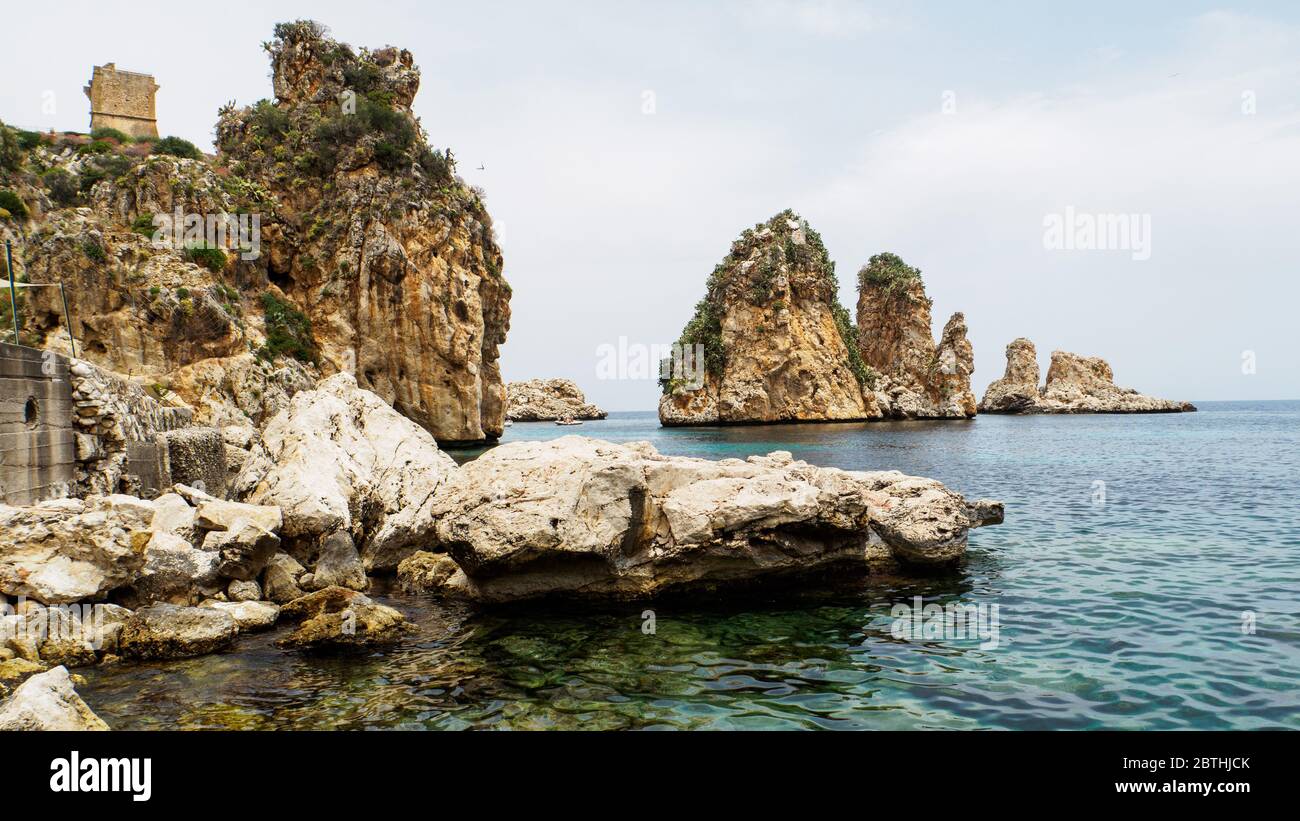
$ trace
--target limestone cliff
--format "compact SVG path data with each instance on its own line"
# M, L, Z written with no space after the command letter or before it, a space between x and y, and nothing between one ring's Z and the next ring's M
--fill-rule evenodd
M318 24L301 22L277 25L270 52L276 100L219 112L217 158L206 157L182 141L134 142L122 135L39 134L0 128L0 234L14 242L16 275L22 281L65 285L78 356L136 380L170 403L192 406L200 424L262 424L284 407L292 393L335 371L346 371L443 441L481 440L501 434L506 396L496 360L509 324L509 290L482 196L459 180L450 152L432 151L410 108L420 78L410 53L391 48L358 52L329 38ZM57 288L33 288L18 296L24 344L69 353L68 331ZM254 240L160 229L159 220L175 215L209 221L227 216L260 221ZM5 293L3 328L10 325Z
M876 254L859 272L859 298L857 308L858 342L863 362L881 376L875 383L875 398L885 415L895 418L967 418L976 414L976 401L969 384L974 368L972 347L967 338L964 314L955 312L946 324L938 346L931 336L931 305L919 272L891 253Z
M319 343L323 369L353 371L360 386L373 391L444 441L471 441L500 435L504 424L505 394L497 359L509 325L509 287L502 276L502 259L481 194L456 177L451 154L430 149L410 107L420 82L411 52L391 48L357 51L328 37L315 23L277 25L275 39L269 44L276 100L241 109L224 108L217 127L218 145L232 172L266 187L277 199L267 266L269 279L307 311Z
M709 279L706 294L679 340L690 351L697 345L703 348L706 374L691 385L690 373L674 373L660 401L659 418L664 425L719 424L870 419L880 416L872 395L862 390L869 375L858 360L851 323L839 302L834 267L818 234L789 209L743 232Z
M549 421L566 418L578 420L593 420L606 418L607 412L595 405L587 402L584 394L572 380L556 378L547 380L537 379L510 383L506 385L507 399L507 419L514 421Z
M1027 339L1019 338L1007 346L1008 365L1004 377L988 386L979 411L987 413L1163 413L1196 411L1192 403L1159 399L1141 394L1134 389L1116 386L1110 365L1099 357L1085 357L1059 350L1053 352L1045 384L1039 390L1037 382L1039 372L1034 345Z

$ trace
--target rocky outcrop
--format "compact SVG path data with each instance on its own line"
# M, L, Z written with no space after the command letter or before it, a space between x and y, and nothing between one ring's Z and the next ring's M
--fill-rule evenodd
M287 408L270 421L236 482L235 491L249 503L275 506L283 511L284 523L279 531L293 555L310 566L316 564L331 534L344 533L349 544L329 543L331 549L357 552L367 569L391 569L433 536L432 502L445 476L456 467L454 461L439 450L433 436L397 413L372 392L361 389L349 374L338 374L321 382L315 390L297 393Z
M146 384L170 404L188 405L203 424L260 423L280 410L289 395L323 375L345 370L443 441L478 441L501 435L506 398L497 359L509 325L510 291L482 193L459 178L452 153L430 149L411 107L421 77L410 52L398 49L358 50L334 41L315 23L279 24L269 44L275 100L218 112L216 159L149 154L149 147L61 134L38 140L0 167L0 187L16 192L24 211L0 222L0 232L15 241L16 276L38 284L64 284L69 304L70 330L57 288L33 289L22 296L24 342L68 354L70 335L85 359ZM232 215L245 234L215 231Z
M1116 386L1110 365L1099 357L1085 357L1063 351L1053 351L1045 385L1040 389L1037 384L1039 370L1034 346L1028 339L1018 338L1007 346L1008 365L1004 377L990 384L980 405L980 412L1016 414L1135 413L1167 413L1196 411L1195 406L1187 402L1164 400L1140 394L1135 389Z
M892 418L966 418L976 415L976 400L969 383L975 364L963 313L956 313L949 319L937 346L931 335L931 305L919 272L893 254L883 253L874 256L859 272L859 298L857 307L858 343L863 362L878 375L871 385L883 414Z
M1007 366L1003 377L990 383L978 408L980 413L1032 413L1040 397L1038 386L1040 373L1035 346L1029 339L1021 337L1014 340L1006 346Z
M239 630L237 623L231 614L207 607L189 607L166 604L154 604L136 611L126 620L119 638L120 653L127 657L141 660L182 658L207 654L229 647L234 642Z
M839 305L834 267L818 234L793 212L785 211L745 232L733 243L731 251L710 277L707 292L678 341L688 353L683 362L698 348L703 351L704 363L690 361L691 368L679 368L664 385L658 414L664 425L850 420L879 417L873 394L862 389L869 375L860 365L847 312Z
M23 596L48 605L102 599L107 593L134 580L145 563L145 549L151 538L152 505L142 500L124 496L93 497L85 501L69 499L46 502L30 507L0 507L0 592L13 596Z
M281 647L304 650L326 650L359 649L398 642L415 629L398 610L377 603L361 593L341 587L330 587L295 600L280 610L285 621L300 623L295 631L276 643Z
M93 712L75 691L70 675L65 667L61 666L28 678L0 708L0 731L107 731L110 727Z
M223 108L216 131L220 157L235 173L271 193L278 207L262 229L269 248L266 263L269 280L308 313L323 368L354 373L359 383L444 441L475 441L500 435L504 424L505 396L497 359L509 325L509 287L502 276L502 259L482 196L457 177L451 153L430 149L410 107L421 78L411 53L401 49L357 50L333 40L315 23L279 24L268 47L276 100L241 109Z
M596 405L587 403L584 394L572 380L558 378L545 380L539 379L510 383L506 385L507 403L506 418L512 421L550 421L567 418L578 420L594 420L606 418L607 413Z
M521 442L500 446L457 470L436 496L437 544L459 567L444 586L481 601L503 601L552 595L638 597L673 589L751 582L827 569L866 572L873 561L929 565L951 562L965 552L969 528L1001 521L1000 503L971 503L936 481L890 472L852 472L795 462L788 453L719 462L661 455L647 443L620 445L572 436L545 442ZM407 579L444 577L448 567L407 568Z

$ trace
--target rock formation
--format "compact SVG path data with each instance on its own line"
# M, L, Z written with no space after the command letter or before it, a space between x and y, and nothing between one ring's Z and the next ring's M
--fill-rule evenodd
M948 320L937 347L931 335L931 304L919 272L893 254L883 253L874 256L859 272L859 298L857 308L858 344L863 362L878 375L873 385L876 401L885 415L894 418L966 418L976 415L976 399L970 388L970 377L974 369L972 347L967 338L964 314L956 313Z
M1022 337L1014 340L1006 346L1007 366L1003 377L990 383L978 408L981 413L1032 413L1040 397L1038 388L1040 371L1035 347L1031 341Z
M76 692L67 669L60 666L28 678L0 708L0 731L107 731L110 727L92 711Z
M1187 402L1158 399L1115 384L1112 370L1108 363L1098 357L1083 357L1066 351L1053 351L1045 385L1038 387L1039 370L1034 344L1026 338L1018 338L1008 345L1006 350L1008 362L1004 376L990 384L979 407L980 412L1013 414L1120 413L1163 413L1196 411L1195 406Z
M658 411L664 425L718 424L869 419L880 416L873 395L862 392L868 373L860 366L847 313L839 304L834 267L818 234L789 209L743 232L709 279L706 294L678 340L689 353L701 346L704 358L702 379L684 369L666 382Z
M291 299L306 308L326 369L353 371L359 383L444 441L474 441L501 435L506 399L497 361L508 327L510 290L502 276L502 259L482 197L456 177L450 152L430 150L410 108L421 78L410 52L393 48L356 51L329 38L317 24L279 24L269 48L276 102L222 111L216 132L222 158L235 173L270 192L277 202L273 219L262 231L269 236L268 277Z
M391 569L430 539L433 531L432 502L445 476L456 467L454 461L439 450L433 436L394 411L374 393L359 388L352 376L343 372L322 381L315 390L299 392L285 409L269 422L235 484L236 492L249 503L277 506L284 514L282 533L298 559L312 565L331 552L336 564L349 554L368 569ZM356 581L364 585L364 573Z
M333 40L314 22L280 24L268 46L276 100L219 112L217 159L159 153L147 143L36 134L0 166L0 192L23 205L0 220L0 235L14 241L17 277L36 283L64 283L78 352L91 362L148 384L173 404L191 406L200 424L263 424L320 375L344 370L442 441L479 441L502 433L506 398L496 359L509 325L509 289L482 195L458 178L451 152L431 150L411 108L420 77L410 52L392 48L357 51ZM25 291L20 300L25 344L67 353L70 345L58 289ZM226 215L256 228L251 237L211 231Z
M587 403L584 394L572 380L558 378L545 380L539 379L508 383L506 387L507 401L506 418L512 421L550 421L568 417L577 420L593 420L606 418L607 413L596 405Z
M456 470L436 496L437 543L461 568L451 574L424 559L406 564L402 583L418 585L422 580L482 601L503 601L552 595L638 597L667 590L757 581L827 569L866 572L870 562L934 565L953 561L965 553L968 529L1002 521L1000 502L970 503L938 482L894 472L852 472L795 462L788 453L721 461L661 456L648 442L623 445L571 436L544 442L519 442L501 446Z

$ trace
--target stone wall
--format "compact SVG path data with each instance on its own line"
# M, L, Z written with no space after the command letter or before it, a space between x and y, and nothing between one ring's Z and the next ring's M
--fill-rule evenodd
M42 499L66 497L71 494L76 480L77 436L73 423L73 402L67 359L53 355L43 355L42 351L0 342L0 502L13 505L31 504Z
M131 447L132 443L156 444L160 434L190 427L192 414L189 409L164 406L139 386L81 360L74 360L68 369L74 406L74 424L78 432L77 451L78 465L76 495L83 496L92 493L141 492L138 476L146 469L131 470L131 457L147 459L148 448ZM168 484L166 476L159 475L159 490Z
M90 84L84 89L91 103L91 128L108 127L117 129L133 137L158 137L155 106L155 96L158 86L151 75L117 70L113 62L101 66L95 66Z

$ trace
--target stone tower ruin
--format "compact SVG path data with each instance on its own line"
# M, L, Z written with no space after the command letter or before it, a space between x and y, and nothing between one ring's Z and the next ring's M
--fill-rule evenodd
M159 87L151 75L115 69L115 63L108 63L102 66L95 66L90 83L84 90L91 103L91 129L103 127L115 128L132 137L158 137L155 109L155 93Z

